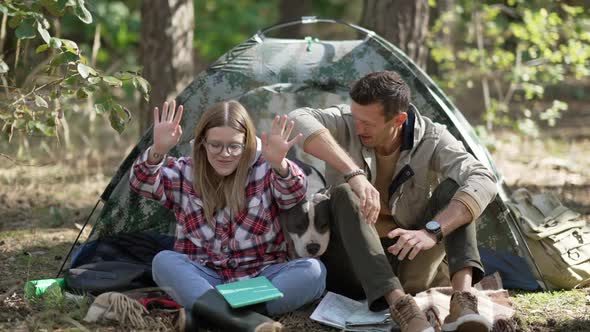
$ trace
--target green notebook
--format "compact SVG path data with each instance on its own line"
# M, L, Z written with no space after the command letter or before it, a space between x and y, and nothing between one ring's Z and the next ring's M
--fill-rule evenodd
M283 294L264 276L257 277L220 285L216 286L217 290L221 293L232 308L237 308L268 301L283 297Z

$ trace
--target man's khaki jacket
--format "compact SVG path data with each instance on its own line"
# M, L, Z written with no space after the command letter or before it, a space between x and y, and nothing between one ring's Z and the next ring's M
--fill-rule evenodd
M421 115L412 104L408 113L408 118L403 125L401 151L389 188L389 206L390 212L398 226L407 229L415 228L424 218L424 211L432 192L440 182L448 178L453 179L460 187L457 191L466 193L473 200L475 220L495 196L497 191L496 179L492 172L465 150L464 145L451 134L444 125L434 123L428 118ZM376 178L376 161L374 149L364 147L356 133L350 106L342 104L323 109L302 108L289 112L289 118L295 121L294 133L303 133L303 144L310 138L327 129L336 140L347 152L357 165L364 169L373 184ZM344 182L342 174L327 164L325 174L328 185L336 185Z

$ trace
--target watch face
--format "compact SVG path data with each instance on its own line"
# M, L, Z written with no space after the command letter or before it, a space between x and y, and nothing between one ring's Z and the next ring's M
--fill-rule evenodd
M438 231L436 230L440 229L440 224L438 222L434 221L429 221L425 226L427 230L432 231Z

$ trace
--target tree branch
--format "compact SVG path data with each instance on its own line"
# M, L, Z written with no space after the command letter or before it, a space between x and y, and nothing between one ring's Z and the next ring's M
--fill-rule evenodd
M474 14L474 20L475 28L477 39L477 46L480 53L479 60L482 71L485 67L484 54L485 50L484 47L483 34L481 25L480 12L476 11ZM484 75L482 78L482 87L484 99L484 103L487 113L491 106L489 87L487 77ZM486 123L486 127L488 130L492 130L492 123L491 119L487 118Z
M4 46L6 39L6 28L8 15L6 14L4 14L2 20L2 22L0 28L0 55L2 55L4 50Z
M95 30L94 38L93 43L91 57L91 62L90 62L92 67L95 67L97 55L100 48L101 25L101 24L102 23L97 23Z
M22 161L20 161L7 155L3 153L0 153L0 157L2 157L8 159L14 165L32 167L37 167L49 165L51 163L47 163L38 165L31 164L27 164Z
M61 78L44 84L37 88L38 87L34 87L30 92L25 95L23 95L18 99L11 104L10 105L10 106L14 106L15 105L22 100L25 99L32 94L50 85L52 85L58 83L59 83L65 79Z
M18 39L17 37L16 50L16 51L14 63L14 70L16 71L18 64L19 56L20 58L21 39ZM16 77L15 80L16 82Z
M33 68L28 74L25 78L22 84L23 88L27 87L33 79L37 77L38 74L46 64L50 62L51 58L49 57L44 59Z
M511 80L511 82L507 91L504 97L503 102L504 104L508 105L513 95L516 90L520 85L515 84L513 80ZM516 49L515 68L515 72L519 73L522 63L522 50L520 49L520 45L518 45Z

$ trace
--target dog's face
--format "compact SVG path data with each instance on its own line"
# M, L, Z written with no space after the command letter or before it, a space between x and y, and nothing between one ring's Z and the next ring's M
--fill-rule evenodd
M330 236L330 228L329 230L330 216L329 193L328 189L323 189L312 195L310 199L304 199L295 206L287 211L282 212L280 216L281 224L287 236L292 242L293 248L297 257L317 257L323 254L327 248Z

